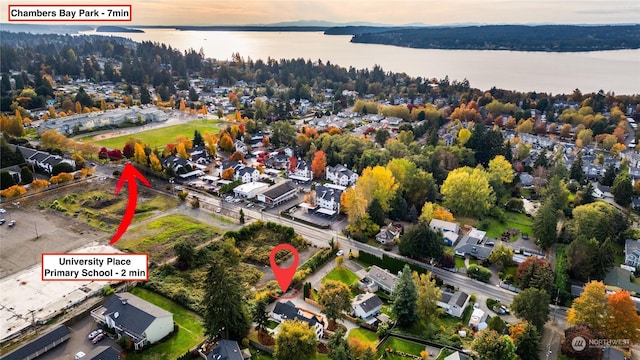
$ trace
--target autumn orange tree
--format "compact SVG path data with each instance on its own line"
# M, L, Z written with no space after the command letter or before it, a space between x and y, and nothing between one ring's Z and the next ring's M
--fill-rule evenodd
M319 179L324 177L325 171L327 164L326 154L321 150L319 150L314 153L311 167L313 174L314 178Z
M44 188L49 186L49 181L40 179L35 179L31 184L30 189L36 191L37 191Z
M224 180L232 180L234 176L235 172L235 170L231 167L224 170L223 171L221 175L221 178Z
M159 159L155 153L151 152L149 155L149 160L150 166L152 170L158 172L162 172L163 168L161 163Z
M365 168L355 185L343 193L342 199L344 200L343 207L349 219L349 224L354 224L364 216L368 207L374 199L378 200L383 211L389 211L390 207L390 202L395 196L398 186L392 172L386 168L381 166L372 167Z
M620 290L610 294L607 298L607 308L606 316L604 320L604 324L605 328L604 333L609 339L629 339L630 342L637 343L640 339L640 317L637 312L635 304L626 290Z
M453 214L443 207L437 204L430 202L426 202L423 207L419 219L428 223L433 219L436 219L445 221L454 222L455 220Z
M19 185L13 185L4 190L0 191L0 196L10 198L8 197L13 197L22 195L26 193L27 191L25 188Z
M220 137L219 144L220 148L224 151L227 152L231 152L233 151L235 146L233 141L230 135L226 133L225 133Z
M59 184L71 181L74 178L72 174L63 172L55 176L52 176L49 181L52 184Z

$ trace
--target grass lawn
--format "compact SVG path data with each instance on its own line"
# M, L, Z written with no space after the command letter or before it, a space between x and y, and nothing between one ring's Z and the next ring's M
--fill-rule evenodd
M204 338L204 330L201 319L198 315L188 310L168 299L155 293L139 287L132 289L131 293L172 313L174 321L179 327L178 332L167 340L161 343L154 345L140 353L131 353L127 354L127 360L134 360L141 359L148 360L155 360L174 359L182 355L189 350L200 343Z
M327 280L332 280L342 282L348 286L357 283L359 279L356 274L351 271L345 267L341 266L335 268L322 279L322 282L325 282Z
M624 263L625 262L624 249L623 245L622 245L618 243L613 243L612 246L614 251L615 257L614 262L614 266L617 266Z
M476 259L469 259L469 264L472 265L478 265L478 260Z
M276 327L280 324L272 320L268 320L267 325L268 328L272 330L276 328Z
M490 224L486 231L486 236L493 238L500 239L502 234L508 229L513 228L519 229L524 233L530 235L532 234L531 227L532 223L532 219L524 214L511 212L505 212L504 217L504 222L500 222L496 219L490 217Z
M382 346L381 345L378 353L380 356L384 353L386 348L390 348L402 352L418 356L420 356L420 352L424 351L425 347L424 345L412 342L397 338L392 336L388 338ZM392 354L388 354L387 359L405 359L407 358L398 355Z
M457 256L454 257L455 261L455 268L465 268L465 259Z
M174 256L173 246L180 241L192 244L196 246L211 240L220 233L219 229L205 224L187 216L179 215L169 215L148 223L145 227L140 227L129 230L117 244L118 248L132 252L149 253L149 261L157 263L170 258Z
M363 342L363 343L371 345L373 348L377 344L378 340L376 333L372 331L366 329L360 328L357 328L350 330L346 340L348 340L352 338L356 338Z
M219 129L223 127L224 122L217 120L195 120L185 124L177 125L154 129L146 131L142 131L135 134L122 136L96 141L96 144L109 148L115 148L122 149L130 136L141 140L144 144L148 144L152 149L156 147L162 150L166 144L174 142L177 136L182 135L192 140L195 130L198 130L202 135L206 131L213 133L217 133ZM88 138L92 140L93 136Z

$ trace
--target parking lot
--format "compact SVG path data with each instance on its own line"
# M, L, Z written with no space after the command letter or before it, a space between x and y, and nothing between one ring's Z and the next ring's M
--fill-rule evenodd
M90 315L88 315L69 327L71 330L71 338L54 349L38 358L40 360L73 360L76 353L81 351L88 355L96 346L111 346L116 349L120 349L115 340L108 337L106 337L95 345L87 337L93 330L98 329L94 320Z

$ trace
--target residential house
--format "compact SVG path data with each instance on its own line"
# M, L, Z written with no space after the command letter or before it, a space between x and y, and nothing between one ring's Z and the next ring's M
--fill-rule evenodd
M243 142L239 140L236 140L234 141L235 151L242 153L243 155L247 155L248 151L247 145Z
M459 233L459 227L457 223L450 222L437 219L432 219L430 223L431 229L435 231L442 231L444 239L445 244L449 246L453 246L457 241Z
M164 169L171 168L177 174L184 174L192 171L192 166L190 165L188 160L174 155L169 155L161 160Z
M206 165L210 163L211 162L211 158L208 153L206 149L205 149L201 146L194 146L189 154L189 161L196 164L202 165Z
M270 155L264 163L266 166L274 169L283 170L287 168L287 165L290 157L283 153L281 154L277 153L274 155Z
M103 324L116 331L119 337L127 335L133 341L134 347L137 351L149 344L153 344L158 342L167 336L172 332L174 327L173 318L173 314L157 306L137 297L132 294L126 292L112 295L103 305L91 311L91 315L99 324Z
M241 351L239 345L236 341L228 340L220 340L216 345L212 351L206 356L205 360L245 360Z
M371 324L375 322L376 320L375 316L379 314L381 310L383 303L381 299L373 293L366 293L357 295L355 299L352 300L352 313L354 316L366 321L366 322Z
M276 206L293 198L296 194L298 190L292 181L289 180L273 186L261 193L256 196L257 200L262 202L267 205L272 207Z
M294 171L289 173L288 176L291 179L303 182L307 182L312 180L313 176L311 168L307 163L307 162L301 159L297 159L296 164Z
M310 327L315 329L316 336L318 339L322 338L324 331L324 323L321 316L310 312L306 310L298 308L290 301L284 302L278 300L271 314L271 318L277 322L281 323L287 320L298 320L307 323Z
M636 268L640 268L640 239L627 239L625 242L625 264Z
M316 203L319 207L317 212L328 215L332 216L340 212L340 201L342 190L337 189L321 185L317 185L315 190L316 196Z
M447 292L442 292L441 300L436 303L440 308L444 309L447 314L460 318L462 317L462 314L467 305L469 300L469 296L467 293L460 291L456 291L455 293Z
M335 167L327 166L326 171L326 179L332 182L337 185L346 186L351 186L355 184L358 178L358 174L355 173L348 169L344 166L340 165L336 165Z
M389 294L393 293L397 280L397 276L373 264L365 277L359 281L359 289L362 290L374 293L378 291L378 290L382 290Z
M260 173L256 168L243 166L234 172L234 180L241 180L243 184L253 182L257 182L260 178Z
M473 228L468 234L462 237L454 251L456 255L464 257L472 257L483 261L488 259L494 247L487 245L485 239L486 232Z
M613 195L610 191L610 187L602 185L599 182L595 182L593 187L593 191L592 193L594 197L599 198L609 198L613 199Z
M221 161L219 167L219 172L218 176L221 178L224 171L229 168L233 168L234 172L234 176L244 165L242 162L238 161Z
M381 228L379 232L376 236L376 241L384 245L389 244L393 244L400 236L402 229L393 224L390 224Z
M445 357L444 360L467 360L471 358L467 355L458 351L455 352Z

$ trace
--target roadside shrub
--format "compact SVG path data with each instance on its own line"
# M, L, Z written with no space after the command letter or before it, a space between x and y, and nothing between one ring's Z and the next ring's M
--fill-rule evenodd
M113 289L110 285L106 285L102 288L101 292L102 296L106 297L111 295L115 293L115 289Z
M467 274L470 278L484 282L488 282L492 275L492 271L484 267L473 264L472 264L468 267L467 272Z

